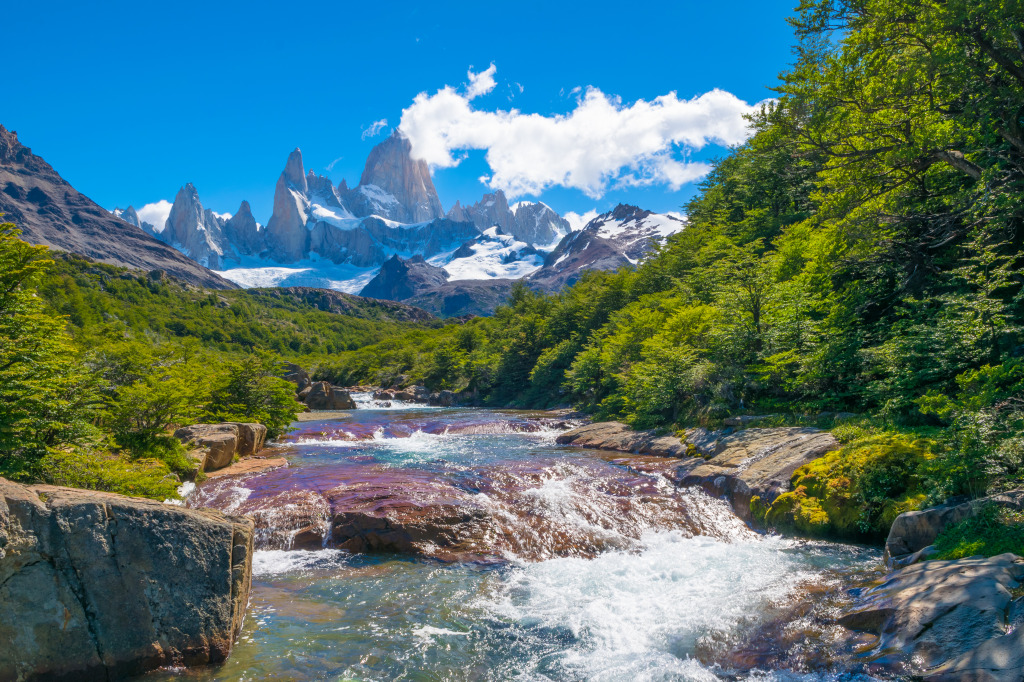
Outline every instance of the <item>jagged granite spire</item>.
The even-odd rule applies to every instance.
[[[423,159],[412,159],[410,141],[396,130],[392,135],[372,149],[367,159],[358,188],[350,193],[349,206],[356,215],[376,214],[389,219],[407,223],[425,222],[444,216],[443,209],[430,175],[429,167]]]
[[[301,260],[308,251],[308,232],[306,228],[310,203],[307,196],[308,188],[300,150],[296,148],[289,156],[285,167],[276,184],[272,215],[266,227],[266,241],[270,257],[279,262],[289,263]]]

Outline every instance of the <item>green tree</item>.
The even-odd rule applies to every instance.
[[[17,479],[30,480],[40,476],[39,462],[48,449],[79,442],[89,430],[90,409],[93,399],[90,382],[78,364],[76,351],[66,330],[65,321],[47,311],[43,302],[35,295],[35,286],[41,273],[49,264],[46,247],[29,245],[18,238],[20,232],[13,223],[1,223],[0,228],[0,474]]]
[[[304,407],[295,400],[295,385],[279,377],[283,374],[283,363],[277,356],[262,351],[250,354],[228,366],[226,376],[213,392],[207,412],[207,418],[220,421],[241,421],[258,422],[266,425],[268,438],[274,438],[287,432],[290,424]]]

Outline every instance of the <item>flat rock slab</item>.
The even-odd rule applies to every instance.
[[[829,433],[813,428],[781,427],[780,428],[746,429],[724,437],[718,441],[715,455],[706,461],[688,461],[677,469],[677,482],[683,486],[700,486],[712,495],[728,497],[738,515],[751,522],[750,502],[755,496],[760,498],[763,504],[767,504],[789,489],[791,476],[799,468],[839,447],[838,441]]]
[[[1010,590],[1018,588],[1024,578],[1024,559],[1011,553],[990,558],[973,557],[952,561],[927,561],[909,566],[891,574],[879,585],[863,592],[854,606],[839,618],[838,623],[849,629],[874,633],[878,638],[873,654],[880,665],[898,673],[917,675],[936,682],[1019,682],[1024,676],[1024,651],[1019,628],[1010,632],[1010,614],[1019,610],[1021,599],[1014,602]]]
[[[685,443],[675,436],[657,435],[652,431],[634,431],[627,425],[617,422],[599,422],[577,428],[560,435],[556,439],[557,443],[602,450],[610,450],[630,453],[672,457],[687,457],[692,451]]]
[[[351,412],[324,410],[318,410],[320,411],[303,412],[296,415],[295,421],[302,422],[337,420],[345,419],[351,416]]]
[[[254,533],[252,521],[209,510],[197,510],[114,494],[50,486],[25,486],[0,479],[0,680],[31,679],[75,680],[116,679],[164,666],[198,665],[225,661],[241,626],[250,589]]]
[[[683,459],[676,467],[674,479],[680,486],[698,486],[717,497],[724,496],[730,501],[737,514],[747,521],[751,521],[750,502],[755,495],[767,504],[789,489],[790,480],[796,469],[838,448],[839,444],[831,434],[812,428],[786,427],[742,430],[737,432],[711,432],[701,429],[688,430],[685,441],[675,436],[659,435],[649,431],[636,431],[619,422],[601,422],[574,429],[559,436],[555,442],[589,448]]]
[[[288,466],[288,459],[281,457],[249,457],[241,460],[227,467],[207,474],[207,478],[215,478],[225,476],[233,476],[251,474]]]

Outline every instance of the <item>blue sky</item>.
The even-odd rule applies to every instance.
[[[720,145],[669,144],[631,170],[626,150],[624,170],[584,192],[571,182],[537,180],[535,175],[573,155],[572,145],[581,130],[606,137],[580,116],[575,126],[553,126],[549,153],[510,159],[522,145],[509,135],[528,134],[495,112],[518,110],[518,123],[547,122],[576,111],[589,90],[611,110],[597,129],[614,138],[621,119],[641,126],[646,118],[627,115],[638,101],[649,103],[674,92],[676,96],[661,112],[675,106],[685,119],[689,100],[717,88],[751,105],[772,95],[768,89],[791,61],[791,33],[786,21],[794,0],[753,2],[419,3],[95,3],[10,3],[4,10],[4,52],[8,56],[0,98],[0,121],[79,189],[107,208],[171,199],[183,183],[194,182],[206,207],[230,213],[246,198],[261,223],[269,218],[275,182],[291,149],[301,147],[306,168],[355,185],[370,147],[384,138],[367,134],[374,121],[387,120],[381,136],[397,125],[420,92],[429,98],[448,85],[483,127],[471,136],[480,143],[452,142],[445,155],[462,162],[435,171],[434,179],[446,210],[456,199],[472,203],[488,190],[481,177],[530,187],[559,212],[604,210],[623,200],[658,211],[677,210],[695,190],[694,182],[677,182],[700,170],[691,166],[724,153]],[[614,149],[603,157],[571,162],[576,175],[602,172],[597,165],[622,162]],[[437,141],[437,112],[418,117],[423,139]],[[670,160],[668,171],[690,168],[671,183],[652,159]],[[469,71],[494,80],[471,92]],[[487,150],[506,159],[503,168],[487,162]],[[464,130],[463,120],[448,120],[449,130]]]

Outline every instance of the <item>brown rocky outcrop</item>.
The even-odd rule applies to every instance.
[[[187,666],[224,662],[243,621],[249,595],[253,549],[253,522],[209,510],[196,510],[107,493],[48,486],[23,486],[0,478],[0,679],[103,680],[125,677],[166,665]]]
[[[264,425],[256,423],[227,422],[219,424],[197,424],[175,430],[174,436],[184,444],[192,447],[193,456],[197,461],[200,470],[208,472],[224,468],[231,464],[235,456],[246,457],[254,455],[264,448],[267,430]]]
[[[749,429],[736,432],[711,432],[701,429],[687,431],[685,440],[669,435],[660,436],[651,431],[635,431],[626,425],[616,422],[603,422],[584,426],[561,435],[557,439],[558,443],[606,450],[684,458],[676,470],[676,482],[682,486],[699,486],[710,494],[728,498],[737,514],[745,520],[751,521],[750,502],[755,495],[767,504],[788,489],[790,478],[796,469],[840,446],[829,433],[812,428],[789,428]]]
[[[1024,604],[1019,597],[1015,602],[1010,591],[1019,588],[1024,577],[1024,559],[1012,554],[1005,554],[991,558],[973,557],[952,561],[929,561],[913,565],[890,574],[881,584],[863,592],[851,609],[842,615],[838,622],[849,629],[873,633],[878,637],[872,657],[876,664],[898,673],[911,674],[932,682],[1019,682],[1024,676],[1024,640],[1018,619],[1024,619]]]
[[[306,405],[312,410],[345,410],[356,409],[355,403],[348,391],[340,387],[333,386],[327,382],[316,382],[312,384],[310,392],[305,397]]]
[[[1018,510],[1024,510],[1024,488],[957,504],[948,504],[917,511],[912,511],[901,514],[894,520],[886,541],[885,550],[887,558],[895,558],[917,552],[931,545],[944,529],[974,515],[986,504],[993,504]]]

